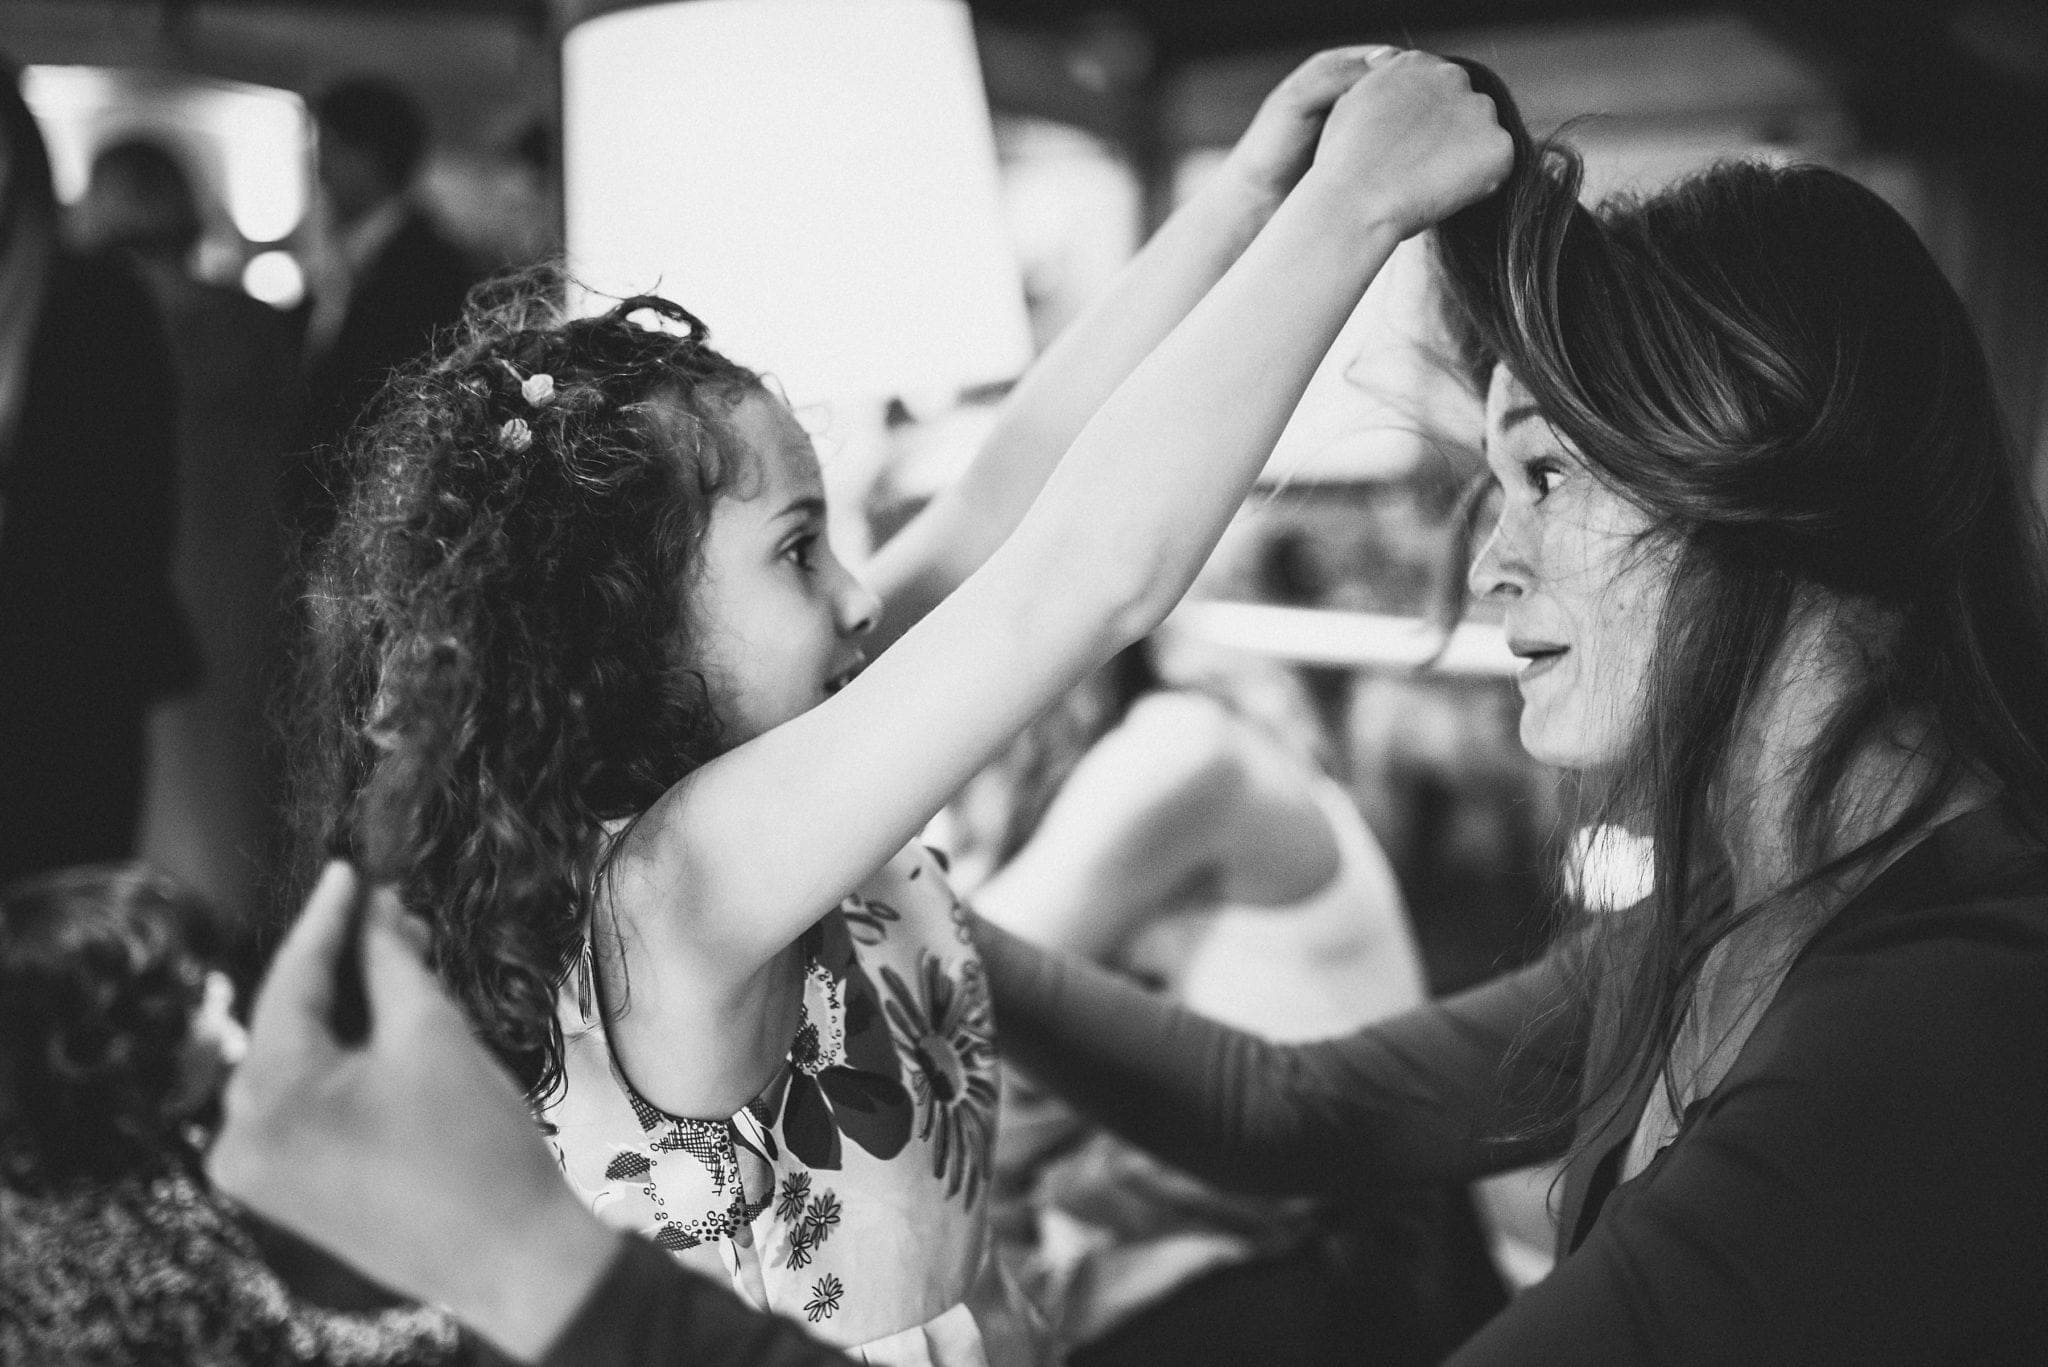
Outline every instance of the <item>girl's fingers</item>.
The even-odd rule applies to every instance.
[[[1307,61],[1284,84],[1291,99],[1305,106],[1325,108],[1368,71],[1401,50],[1387,45],[1364,45],[1328,50]]]

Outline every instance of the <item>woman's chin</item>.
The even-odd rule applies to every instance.
[[[1555,718],[1546,717],[1533,708],[1525,706],[1518,730],[1523,749],[1537,762],[1555,768],[1578,771],[1598,769],[1614,762],[1613,746],[1601,743],[1604,738],[1583,736],[1579,728],[1562,724]]]

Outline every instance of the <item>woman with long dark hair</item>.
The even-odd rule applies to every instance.
[[[2000,430],[1982,353],[1954,293],[1905,223],[1871,192],[1824,168],[1726,163],[1649,197],[1581,208],[1577,157],[1517,131],[1517,169],[1503,192],[1437,229],[1436,249],[1472,373],[1487,386],[1487,463],[1499,487],[1498,522],[1470,574],[1472,591],[1499,603],[1523,671],[1521,737],[1534,757],[1576,773],[1592,813],[1653,840],[1654,888],[1639,905],[1566,925],[1553,953],[1526,971],[1337,1041],[1287,1048],[1228,1030],[983,926],[982,940],[1009,1053],[1134,1141],[1215,1181],[1358,1198],[1403,1181],[1459,1180],[1562,1157],[1557,1268],[1464,1347],[1455,1362],[2039,1362],[2048,1356],[2048,1164],[2048,596],[2040,521]]]

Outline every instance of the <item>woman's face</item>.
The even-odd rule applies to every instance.
[[[1639,724],[1674,554],[1670,546],[1641,537],[1651,524],[1649,515],[1602,484],[1537,410],[1528,392],[1504,369],[1496,367],[1489,387],[1485,433],[1487,463],[1500,489],[1500,516],[1469,575],[1473,593],[1501,604],[1510,649],[1525,662],[1517,681],[1524,702],[1519,735],[1530,754],[1545,763],[1583,771],[1613,764],[1625,754]]]

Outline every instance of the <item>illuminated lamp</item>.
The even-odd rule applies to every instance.
[[[563,42],[565,251],[587,312],[609,306],[607,296],[659,291],[705,319],[720,350],[774,377],[795,405],[851,403],[872,411],[891,397],[941,395],[1018,375],[1031,355],[1019,270],[1000,217],[995,150],[968,12],[961,0],[684,0],[603,14],[572,27]]]

